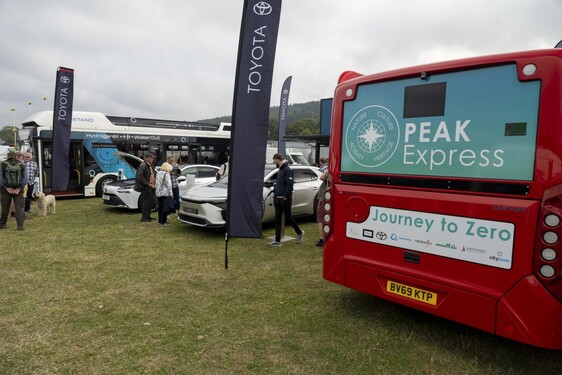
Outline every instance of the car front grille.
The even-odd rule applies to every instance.
[[[209,224],[203,219],[199,218],[182,214],[180,214],[179,217],[180,220],[194,225],[202,226],[206,226]]]
[[[125,206],[125,203],[118,197],[114,195],[104,194],[110,197],[110,200],[104,199],[104,203],[107,205],[116,206]]]

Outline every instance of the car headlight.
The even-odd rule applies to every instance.
[[[227,207],[227,200],[215,200],[217,201],[212,201],[208,202],[208,203],[213,205],[225,211],[226,211]]]

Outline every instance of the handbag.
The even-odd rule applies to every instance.
[[[172,214],[176,212],[176,202],[173,197],[167,196],[166,196],[163,201],[163,211],[165,214],[166,215]]]

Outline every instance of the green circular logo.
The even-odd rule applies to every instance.
[[[358,164],[364,167],[376,167],[381,165],[390,159],[398,147],[400,132],[397,119],[391,111],[384,107],[375,105],[364,108],[360,110],[353,116],[348,124],[344,140],[348,154]]]

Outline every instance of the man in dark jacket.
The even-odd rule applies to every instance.
[[[154,155],[150,153],[144,154],[144,162],[142,162],[137,170],[134,189],[141,193],[139,200],[140,206],[142,212],[141,217],[141,222],[149,222],[153,220],[150,216],[153,201],[155,194],[155,173],[153,165],[154,159]]]
[[[18,230],[24,230],[24,221],[25,215],[24,211],[25,199],[23,195],[24,188],[27,184],[27,174],[25,171],[25,166],[17,157],[22,154],[14,148],[9,148],[7,160],[0,162],[0,204],[1,208],[0,221],[0,229],[6,228],[7,221],[10,207],[13,199],[15,210],[15,214]]]
[[[285,223],[291,225],[297,234],[296,243],[300,244],[304,236],[304,232],[292,218],[292,204],[293,182],[293,173],[288,163],[281,154],[277,153],[273,156],[273,161],[279,169],[277,175],[274,191],[275,225],[275,239],[267,245],[277,247],[281,246],[281,230],[283,213],[285,216]]]

